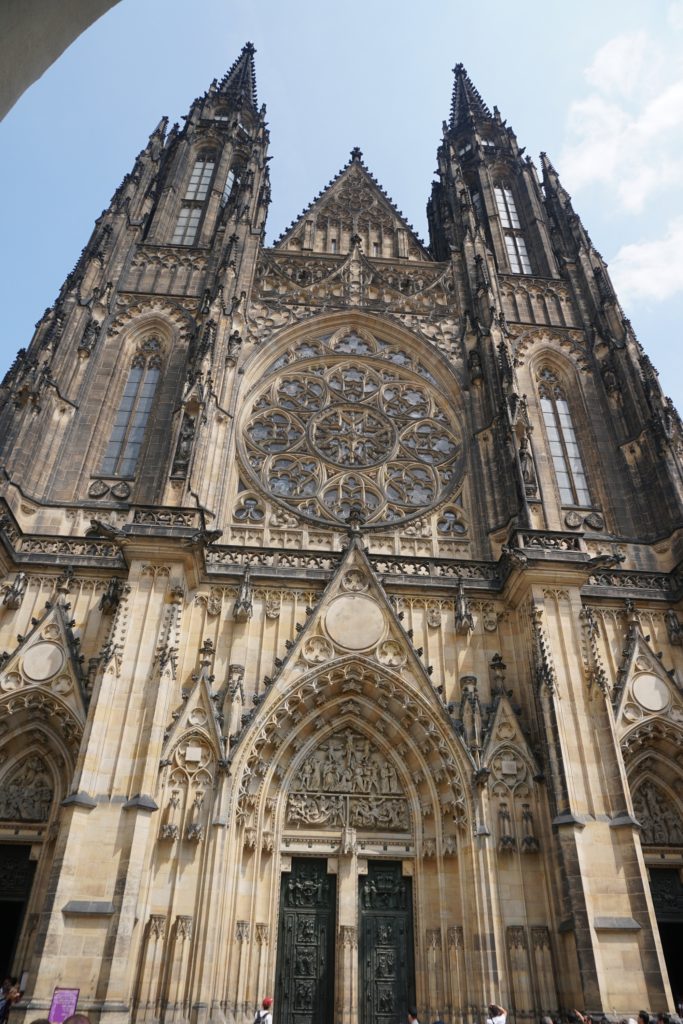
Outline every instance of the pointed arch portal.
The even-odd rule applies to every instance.
[[[361,656],[348,656],[306,674],[276,697],[240,763],[241,782],[236,809],[247,857],[255,850],[272,849],[281,870],[274,869],[273,886],[278,888],[279,920],[275,971],[277,1024],[304,1024],[332,1020],[357,1024],[391,1024],[415,997],[415,948],[419,943],[420,889],[429,885],[430,867],[448,857],[454,884],[457,874],[455,856],[461,843],[466,844],[470,813],[462,781],[465,756],[434,691]]]

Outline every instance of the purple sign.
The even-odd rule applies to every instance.
[[[80,989],[55,987],[48,1017],[51,1024],[61,1024],[76,1011]]]

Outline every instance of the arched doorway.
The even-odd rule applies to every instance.
[[[241,764],[241,785],[236,810],[247,850],[241,869],[256,872],[278,901],[270,916],[279,920],[270,969],[276,992],[276,1024],[378,1024],[389,1024],[403,1017],[416,996],[434,1012],[452,1003],[451,979],[437,962],[438,984],[428,975],[426,941],[443,913],[436,894],[446,885],[453,898],[447,915],[461,918],[466,897],[463,873],[468,871],[468,809],[459,761],[465,758],[433,694],[385,668],[353,656],[299,679],[269,710]],[[264,856],[250,852],[272,848],[274,856],[266,868]],[[267,755],[274,738],[273,759]]]
[[[669,723],[651,722],[646,730],[636,729],[628,734],[625,752],[635,816],[641,827],[640,837],[649,878],[651,896],[675,1006],[683,1003],[683,962],[679,953],[683,945],[683,776],[677,759],[682,734]]]

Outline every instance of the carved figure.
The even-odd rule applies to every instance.
[[[127,588],[123,581],[117,577],[113,577],[109,582],[106,590],[100,599],[99,606],[100,610],[106,615],[112,615],[117,609],[121,599]]]
[[[50,777],[45,764],[39,756],[33,755],[17,767],[12,775],[6,778],[0,790],[0,819],[15,821],[48,821],[53,794]]]
[[[666,623],[670,644],[678,646],[683,645],[683,627],[680,622],[676,613],[673,609],[668,609],[666,613]]]
[[[470,633],[474,628],[474,620],[469,603],[465,595],[462,581],[459,581],[456,595],[455,606],[455,618],[456,634],[463,635]]]
[[[253,591],[250,578],[250,569],[248,563],[245,567],[243,579],[233,609],[233,618],[237,621],[245,621],[251,618],[253,607]]]
[[[533,456],[530,447],[529,437],[525,434],[521,438],[519,450],[519,460],[521,473],[525,491],[527,497],[532,497],[537,494],[538,488]]]
[[[666,801],[662,794],[650,780],[646,780],[639,787],[633,799],[635,815],[642,828],[642,843],[650,845],[677,845],[683,843],[683,823],[676,808]]]
[[[184,413],[172,468],[172,475],[177,476],[186,476],[192,452],[196,423],[195,418],[187,413]]]
[[[2,603],[6,607],[12,610],[16,610],[20,607],[28,585],[28,579],[25,572],[18,572],[12,583],[4,592]]]

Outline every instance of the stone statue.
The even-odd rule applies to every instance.
[[[20,607],[28,585],[28,579],[25,572],[18,572],[12,583],[4,592],[2,604],[9,609],[16,610]]]
[[[48,821],[53,794],[50,776],[44,763],[38,755],[32,755],[25,761],[5,780],[0,788],[0,819],[14,821]]]
[[[177,476],[186,476],[192,452],[196,423],[195,418],[185,413],[184,413],[172,469],[172,475]]]
[[[538,488],[533,456],[531,450],[528,436],[526,434],[521,437],[519,452],[519,461],[525,492],[527,497],[533,497],[537,494]]]
[[[666,623],[669,640],[672,645],[679,646],[683,644],[683,627],[680,622],[676,613],[673,609],[668,609],[666,613]]]
[[[250,577],[250,569],[248,563],[245,567],[243,579],[233,609],[233,618],[237,621],[245,621],[251,618],[253,607],[253,592]]]

